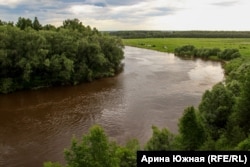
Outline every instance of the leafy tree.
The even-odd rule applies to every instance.
[[[67,29],[76,30],[83,33],[84,32],[91,32],[91,29],[89,29],[84,26],[83,26],[82,22],[79,21],[81,20],[74,18],[76,19],[68,19],[64,21],[63,20],[63,24],[62,27]]]
[[[206,139],[199,149],[200,150],[209,151],[209,150],[213,151],[216,150],[216,142],[213,138],[212,140],[212,137],[208,135]]]
[[[21,89],[27,89],[47,86],[77,84],[86,81],[91,81],[98,78],[113,76],[118,72],[121,67],[121,61],[124,57],[122,41],[115,37],[110,37],[106,35],[103,35],[95,29],[91,30],[90,26],[85,27],[78,19],[64,21],[63,26],[56,28],[52,26],[43,27],[41,31],[42,26],[36,16],[33,22],[29,19],[19,17],[16,27],[8,25],[0,26],[0,70],[1,86],[0,93],[6,93]],[[17,85],[11,83],[19,83]]]
[[[241,126],[246,134],[246,135],[250,134],[250,126],[249,122],[250,118],[250,106],[249,102],[250,98],[250,73],[249,70],[246,74],[246,77],[244,82],[243,82],[241,94],[238,101],[237,100],[236,109],[236,116],[238,116],[237,121],[239,122],[240,128]]]
[[[14,26],[14,23],[12,22],[7,22],[0,20],[0,26],[6,25],[13,26]]]
[[[121,40],[122,39],[110,37],[109,36],[105,36],[98,41],[100,41],[100,45],[102,50],[104,54],[106,59],[108,60],[109,64],[109,68],[113,70],[110,71],[114,70],[113,73],[120,69],[120,60],[124,58],[124,53],[122,49],[124,48],[124,46]],[[117,56],[114,56],[115,55]]]
[[[215,142],[215,150],[232,150],[241,142],[246,139],[246,136],[243,131],[242,128],[237,125],[231,124],[229,123],[226,130],[225,130]]]
[[[206,91],[203,95],[202,100],[199,106],[199,110],[201,114],[201,116],[204,122],[205,126],[212,137],[214,139],[218,139],[221,133],[221,130],[225,128],[228,120],[228,118],[232,111],[232,108],[234,104],[234,99],[230,91],[228,91],[226,87],[221,83],[215,85],[211,91]]]
[[[24,28],[32,27],[33,23],[32,25],[32,20],[20,17],[18,19],[18,23],[17,21],[16,26],[22,30],[26,29]]]
[[[32,28],[36,30],[37,30],[37,31],[42,29],[42,26],[39,21],[37,17],[35,17],[33,23],[32,24]]]
[[[96,125],[91,127],[88,134],[86,134],[83,136],[81,141],[79,141],[74,137],[72,140],[71,146],[69,149],[65,149],[64,153],[65,153],[66,166],[71,167],[80,167],[84,166],[91,167],[120,167],[136,167],[136,153],[140,148],[139,142],[135,139],[131,140],[124,146],[119,146],[114,142],[108,140],[108,137],[100,126]],[[49,162],[45,162],[43,167],[61,167],[62,165],[58,163]]]
[[[54,25],[48,24],[44,25],[42,28],[43,30],[47,30],[56,31],[57,29]]]
[[[202,124],[201,124],[193,106],[185,109],[185,110],[182,117],[181,117],[178,125],[179,127],[180,142],[183,150],[197,150],[203,143],[205,139],[205,133]]]
[[[240,142],[236,148],[237,150],[241,150],[250,151],[250,136],[247,137],[249,138],[247,138],[241,142]]]
[[[138,140],[134,139],[132,140],[131,140],[127,143],[125,147],[122,146],[118,147],[117,154],[118,152],[118,156],[120,160],[120,162],[119,166],[122,167],[135,167],[137,166],[136,161],[137,161],[136,158],[136,153],[140,148],[140,146]]]
[[[158,150],[173,150],[173,147],[174,135],[171,133],[165,128],[164,128],[161,130],[159,130],[156,126],[152,126],[153,134],[152,136],[145,146],[145,150],[153,151]]]
[[[119,166],[119,159],[117,159],[116,151],[117,147],[114,143],[108,141],[108,137],[105,134],[102,128],[98,126],[93,126],[87,135],[83,136],[82,140],[79,144],[75,138],[72,141],[72,143],[70,149],[66,149],[65,152],[65,158],[67,162],[68,166],[75,167],[80,167],[84,166],[93,167],[111,167]]]

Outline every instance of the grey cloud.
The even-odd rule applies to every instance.
[[[107,4],[111,5],[112,7],[112,5],[117,6],[129,5],[133,5],[144,1],[142,0],[106,0]],[[145,0],[147,1],[149,0]]]

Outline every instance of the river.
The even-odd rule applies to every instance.
[[[80,137],[87,132],[91,125],[98,124],[102,126],[110,137],[111,140],[115,140],[121,144],[132,138],[137,138],[141,143],[145,143],[150,137],[152,133],[151,126],[155,125],[161,128],[166,127],[175,134],[178,130],[178,120],[187,106],[193,105],[197,107],[205,90],[210,89],[215,84],[223,80],[224,76],[220,62],[204,61],[199,59],[195,60],[183,60],[171,54],[163,53],[149,50],[130,47],[125,47],[124,71],[115,77],[102,79],[90,83],[86,83],[75,86],[70,86],[39,89],[41,90],[22,91],[6,95],[0,95],[0,166],[17,167],[41,167],[44,161],[54,161],[63,162],[63,149],[70,146],[70,141],[73,135]]]

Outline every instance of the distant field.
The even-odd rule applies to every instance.
[[[137,47],[144,48],[161,51],[166,52],[173,52],[176,47],[178,47],[189,44],[194,46],[198,48],[214,48],[216,47],[221,49],[230,48],[234,48],[239,49],[239,50],[243,57],[250,59],[250,38],[144,38],[142,39],[123,39],[124,44],[128,46],[133,46]]]

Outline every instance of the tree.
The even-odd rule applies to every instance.
[[[221,133],[221,130],[225,128],[227,124],[228,118],[232,111],[232,108],[234,104],[234,98],[230,91],[221,83],[219,83],[213,87],[211,91],[206,91],[203,95],[202,100],[199,106],[199,110],[200,112],[206,128],[213,139],[218,139]]]
[[[44,30],[48,30],[55,31],[56,29],[56,27],[55,26],[50,24],[47,24],[41,28]]]
[[[89,26],[85,27],[78,19],[64,21],[64,25],[58,29],[52,26],[45,27],[46,31],[35,31],[37,30],[41,30],[41,25],[36,16],[33,22],[29,19],[19,17],[16,27],[9,25],[0,26],[0,93],[6,93],[21,89],[27,89],[48,86],[77,84],[82,82],[104,77],[114,76],[117,71],[117,69],[121,67],[121,61],[123,58],[122,44],[121,40],[114,37],[108,37],[99,33],[96,29],[92,30]],[[106,42],[103,46],[102,42]],[[1,22],[0,24],[6,24]]]
[[[42,29],[42,26],[39,21],[37,17],[35,17],[33,23],[32,24],[32,28],[36,30],[37,30],[37,31]]]
[[[61,27],[74,30],[82,31],[86,29],[85,28],[82,23],[82,22],[79,21],[81,20],[74,18],[76,19],[68,19],[64,21],[63,22],[63,26]]]
[[[138,140],[134,139],[132,140],[131,140],[127,143],[125,147],[121,146],[119,146],[117,152],[118,152],[118,156],[120,160],[119,167],[135,167],[137,166],[136,161],[136,153],[140,148],[140,146]]]
[[[205,140],[205,133],[203,127],[200,122],[195,111],[194,107],[193,106],[185,109],[183,116],[180,118],[178,126],[179,126],[180,144],[181,142],[182,149],[187,150],[197,150],[202,145]]]
[[[250,126],[249,122],[250,118],[250,102],[249,104],[250,96],[250,71],[246,72],[246,76],[244,81],[243,81],[241,93],[238,102],[237,100],[236,108],[236,112],[237,120],[239,124],[239,126],[243,128],[243,129],[246,134],[246,135],[250,134]]]
[[[159,130],[156,126],[152,126],[153,134],[149,141],[147,142],[145,146],[145,150],[153,151],[160,150],[173,150],[173,147],[174,135],[171,133],[165,128],[164,128],[161,130]]]
[[[238,144],[239,145],[235,148],[238,150],[241,150],[250,151],[250,134],[249,137],[244,140]]]
[[[136,167],[136,151],[140,149],[139,141],[135,139],[129,141],[125,146],[119,146],[114,142],[108,140],[108,137],[100,126],[94,124],[90,129],[88,133],[83,136],[81,141],[79,141],[74,137],[72,140],[71,146],[69,149],[65,149],[64,153],[67,167],[84,167],[82,166],[91,167]],[[61,167],[62,165],[58,163],[49,162],[45,162],[43,167]]]
[[[90,167],[114,167],[119,166],[119,160],[116,153],[117,148],[116,144],[108,141],[108,138],[101,127],[96,125],[91,128],[88,134],[84,135],[80,143],[74,138],[72,141],[70,149],[66,149],[65,152],[65,158],[67,162],[68,166],[75,167],[81,167],[85,166]]]
[[[24,18],[20,17],[18,19],[18,23],[17,21],[16,26],[20,28],[22,30],[23,30],[28,27],[32,27],[32,21],[29,19]]]
[[[6,25],[13,26],[14,26],[14,23],[12,22],[7,22],[0,20],[0,26]]]

